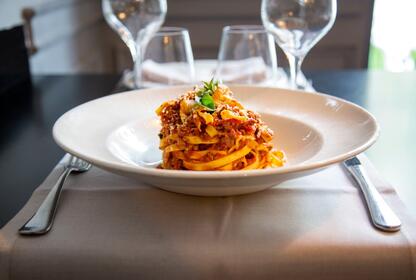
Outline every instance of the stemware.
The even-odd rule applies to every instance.
[[[291,85],[294,88],[303,88],[302,83],[298,80],[302,62],[308,52],[331,28],[335,22],[337,4],[336,0],[262,0],[261,9],[261,15],[263,24],[268,31],[274,36],[277,43],[284,52],[289,60]]]
[[[238,25],[234,26],[226,26],[223,30],[218,57],[218,61],[215,73],[215,78],[225,83],[252,84],[266,84],[269,82],[275,82],[277,68],[276,51],[272,36],[267,33],[263,26],[249,25]]]
[[[102,0],[102,6],[104,17],[109,25],[116,31],[127,46],[131,54],[134,65],[133,70],[133,79],[135,87],[141,87],[141,70],[143,54],[150,39],[160,27],[163,24],[167,10],[167,4],[166,0]]]
[[[194,61],[189,32],[185,28],[175,27],[163,27],[152,37],[145,52],[142,67],[142,73],[143,85],[147,87],[188,84],[193,84],[195,81],[195,72]]]

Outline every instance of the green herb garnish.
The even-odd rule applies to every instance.
[[[213,94],[216,90],[218,86],[218,81],[214,81],[213,77],[209,82],[204,82],[203,81],[204,87],[197,92],[196,102],[210,111],[214,111],[216,107],[212,96]]]
[[[204,106],[207,107],[212,110],[215,110],[215,104],[212,95],[208,94],[205,93],[200,99],[200,103]]]

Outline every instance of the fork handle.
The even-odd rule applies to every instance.
[[[23,235],[41,235],[47,233],[51,228],[54,219],[60,196],[64,183],[68,176],[74,169],[67,167],[65,169],[58,179],[56,183],[52,188],[36,212],[19,230],[19,233]]]

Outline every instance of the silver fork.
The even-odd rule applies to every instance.
[[[79,173],[87,171],[91,168],[91,164],[82,160],[71,155],[68,161],[65,165],[64,171],[63,172],[58,179],[58,180],[38,209],[34,215],[19,229],[19,233],[23,235],[41,235],[47,233],[51,229],[57,208],[62,188],[68,176],[72,172]]]

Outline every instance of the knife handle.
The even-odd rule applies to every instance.
[[[394,232],[400,230],[401,225],[401,221],[399,219],[387,204],[382,197],[370,180],[363,167],[359,163],[359,165],[348,166],[348,169],[352,175],[359,185],[365,198],[370,214],[373,224],[378,228],[384,231]]]

